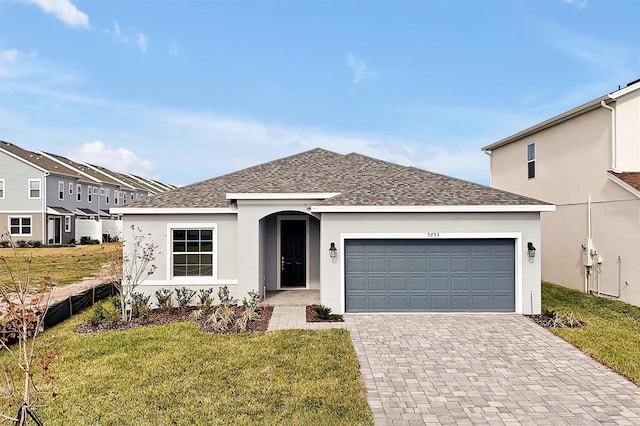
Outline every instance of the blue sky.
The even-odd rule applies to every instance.
[[[342,153],[356,152],[484,183],[488,183],[488,159],[479,148],[547,118],[612,91],[640,77],[640,3],[636,0],[544,0],[302,1],[0,0],[0,138],[31,150],[43,150],[182,185],[319,146]]]

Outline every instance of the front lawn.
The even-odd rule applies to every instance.
[[[619,301],[588,295],[578,291],[554,284],[542,282],[542,308],[566,314],[570,312],[577,314],[588,323],[586,327],[572,329],[564,328],[550,328],[549,330],[583,351],[598,361],[632,380],[635,384],[640,385],[640,322],[640,308]]]
[[[341,329],[317,330],[294,330],[234,335],[219,335],[201,332],[199,324],[189,322],[96,334],[78,334],[72,331],[88,314],[82,314],[46,332],[39,338],[47,349],[57,347],[63,356],[52,365],[56,397],[37,413],[46,425],[90,424],[129,425],[259,424],[272,425],[298,424],[365,425],[373,423],[357,361],[348,333]]]
[[[83,278],[97,275],[101,270],[103,265],[113,257],[115,252],[121,252],[123,243],[107,243],[99,245],[83,245],[71,247],[22,248],[16,249],[23,279],[26,266],[25,259],[31,257],[31,283],[35,292],[40,291],[45,276],[50,276],[53,284],[57,286],[63,286],[78,282]],[[15,268],[14,255],[14,248],[0,248],[0,258],[5,256],[11,268]],[[10,283],[10,277],[4,265],[0,263],[0,283]]]

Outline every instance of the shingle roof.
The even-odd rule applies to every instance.
[[[26,150],[11,143],[3,141],[0,141],[0,149],[5,150],[27,162],[37,166],[47,171],[52,174],[74,178],[84,182],[93,182],[93,181],[72,169],[40,154]]]
[[[609,172],[621,180],[635,189],[640,191],[640,172]]]
[[[83,164],[78,163],[70,159],[60,155],[45,152],[43,153],[61,162],[69,167],[80,171],[86,174],[99,181],[110,184],[116,186],[120,186],[121,184],[113,179],[106,176]]]
[[[322,206],[403,206],[516,205],[544,205],[548,203],[482,185],[411,167],[407,167],[354,153],[345,155],[317,148],[303,153],[269,162],[180,188],[129,204],[129,208],[222,208],[231,206],[232,200],[226,199],[226,193],[304,193],[317,192],[326,193],[339,192],[338,196],[316,203]]]

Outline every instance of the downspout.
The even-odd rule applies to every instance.
[[[492,175],[493,177],[492,168],[492,151],[488,150],[483,150],[483,151],[486,155],[490,157],[490,174],[489,178],[490,178],[489,182],[489,186],[492,186]]]
[[[617,152],[616,129],[616,112],[614,108],[607,105],[603,99],[600,104],[602,107],[611,111],[611,170],[616,171],[617,169],[617,163],[616,158]]]
[[[43,212],[41,221],[42,231],[42,244],[48,244],[47,215],[47,178],[50,174],[50,172],[46,171],[43,176],[42,181],[42,186],[41,190],[42,196]]]

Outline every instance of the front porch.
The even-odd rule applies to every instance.
[[[319,305],[320,303],[320,290],[315,290],[302,289],[300,290],[291,290],[267,291],[266,296],[266,304],[273,306],[306,306],[314,304]]]

